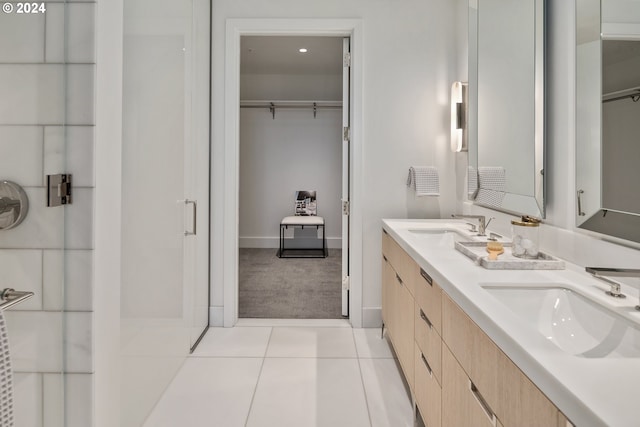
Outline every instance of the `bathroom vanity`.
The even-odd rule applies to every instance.
[[[456,241],[486,241],[486,237],[475,236],[464,222],[441,220],[383,220],[382,245],[382,312],[384,327],[396,353],[416,405],[427,426],[615,426],[638,425],[636,387],[640,380],[640,348],[638,330],[640,314],[631,308],[637,303],[637,290],[625,289],[629,296],[626,300],[605,299],[606,284],[591,277],[577,266],[567,263],[564,270],[497,270],[485,269],[453,248]],[[583,331],[588,339],[573,335],[572,331]]]

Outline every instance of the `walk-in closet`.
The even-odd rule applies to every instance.
[[[348,151],[344,146],[343,91],[345,72],[344,51],[349,42],[341,37],[257,36],[242,36],[241,42],[240,90],[239,201],[239,252],[238,256],[239,318],[341,318],[345,316],[347,295],[343,291],[343,279],[346,275],[348,242],[343,242],[343,189],[346,179],[348,188]]]

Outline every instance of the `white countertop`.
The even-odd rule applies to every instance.
[[[489,270],[477,265],[470,259],[455,249],[451,235],[419,235],[409,230],[450,227],[472,237],[464,220],[431,220],[385,219],[382,226],[400,245],[485,332],[511,359],[576,426],[640,426],[640,358],[586,358],[568,354],[548,340],[531,325],[496,299],[479,285],[483,283],[558,284],[573,289],[608,308],[640,324],[640,313],[632,308],[638,303],[638,290],[624,285],[623,291],[629,298],[618,300],[605,295],[608,285],[584,272],[584,268],[566,262],[566,270]]]

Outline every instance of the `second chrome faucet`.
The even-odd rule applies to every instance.
[[[485,216],[483,215],[468,215],[456,214],[452,214],[453,219],[454,218],[468,218],[477,219],[478,221],[478,236],[485,236],[486,234],[486,228],[489,224],[493,218],[489,218],[488,222]]]

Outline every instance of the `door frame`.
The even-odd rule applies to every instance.
[[[351,142],[350,261],[350,293],[349,304],[350,322],[353,327],[362,327],[362,213],[361,209],[362,179],[363,128],[362,123],[362,77],[363,73],[362,50],[362,22],[358,19],[227,19],[226,24],[225,57],[224,123],[225,149],[223,235],[223,287],[224,291],[223,304],[224,309],[223,322],[225,327],[233,327],[238,319],[238,305],[239,195],[240,57],[240,39],[242,35],[265,36],[273,35],[284,36],[330,36],[351,38],[352,77],[351,86]],[[277,230],[276,223],[273,230]]]

